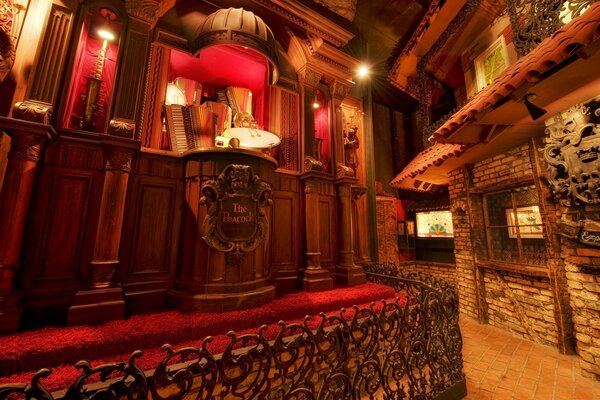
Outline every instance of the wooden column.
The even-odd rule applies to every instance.
[[[321,267],[320,256],[321,256],[319,230],[320,226],[319,213],[319,189],[320,181],[319,176],[327,176],[321,172],[309,172],[300,177],[304,182],[305,204],[305,221],[306,243],[306,269],[304,270],[303,285],[304,290],[311,292],[315,291],[328,290],[333,288],[333,281],[329,272]]]
[[[26,221],[36,172],[41,159],[44,143],[49,140],[54,132],[53,128],[47,125],[10,119],[1,117],[0,126],[8,132],[12,139],[5,179],[0,194],[0,334],[17,331],[21,310],[19,305],[21,297],[15,287],[15,278],[18,271]]]
[[[80,291],[76,294],[74,304],[69,310],[68,325],[91,323],[124,318],[125,306],[122,289],[114,285],[113,278],[119,263],[118,257],[126,193],[133,153],[130,149],[108,146],[105,149],[106,162],[105,169],[105,177],[95,242],[93,259],[90,265],[90,277],[87,290]]]
[[[338,178],[337,185],[339,210],[339,262],[335,270],[336,282],[351,286],[366,282],[366,277],[362,268],[354,264],[354,253],[352,227],[352,184],[356,182],[356,178]]]

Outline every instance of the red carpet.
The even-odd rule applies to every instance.
[[[208,348],[215,354],[221,352],[229,342],[226,332],[233,330],[240,334],[258,332],[258,327],[264,324],[269,325],[264,336],[271,340],[281,330],[277,322],[283,319],[289,322],[300,322],[305,315],[317,315],[321,312],[332,312],[344,307],[349,308],[347,318],[352,316],[351,305],[364,305],[376,300],[392,298],[398,294],[388,286],[369,283],[354,287],[314,293],[299,292],[287,295],[259,308],[215,314],[187,314],[175,311],[134,316],[125,321],[114,321],[96,326],[84,326],[64,328],[50,328],[2,337],[0,343],[0,384],[11,382],[28,382],[34,371],[44,367],[53,367],[53,373],[42,382],[51,390],[57,390],[74,381],[79,372],[71,365],[82,359],[94,360],[93,365],[117,361],[126,361],[133,350],[144,349],[144,355],[137,363],[143,368],[153,368],[165,353],[159,349],[164,342],[179,346],[199,346],[201,338],[211,335],[215,338]],[[320,318],[314,318],[311,323],[317,325]]]

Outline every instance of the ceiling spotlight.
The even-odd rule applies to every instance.
[[[313,101],[313,109],[318,109],[320,107],[319,103],[315,101],[314,103]]]
[[[359,77],[363,78],[368,76],[369,74],[369,67],[365,65],[361,65],[363,66],[360,66],[357,72],[358,77]]]
[[[529,93],[524,96],[523,102],[533,120],[536,120],[540,118],[548,112],[544,109],[532,103],[536,98],[536,94]]]

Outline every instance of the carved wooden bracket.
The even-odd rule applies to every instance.
[[[341,163],[337,163],[336,174],[336,178],[353,177],[354,177],[354,171],[352,168]]]
[[[19,119],[46,124],[50,124],[53,112],[53,108],[51,104],[32,100],[27,100],[25,101],[16,103],[13,108],[13,117]]]
[[[554,193],[563,205],[569,206],[581,204],[600,204],[600,171],[599,167],[600,149],[600,124],[590,123],[590,108],[580,104],[546,121],[546,132],[548,136],[544,152],[544,159],[549,165],[548,180]],[[595,118],[600,116],[600,108],[595,108],[594,113]]]
[[[134,121],[128,119],[116,118],[110,121],[108,133],[112,135],[130,139],[134,138],[134,136],[136,125]]]
[[[315,70],[307,66],[305,66],[297,72],[302,85],[303,84],[310,87],[316,87],[319,83],[323,75],[322,73]]]
[[[303,172],[316,171],[323,171],[323,166],[322,162],[319,161],[312,157],[308,156],[306,156],[304,160],[303,167]]]
[[[241,261],[241,253],[249,252],[257,248],[266,238],[269,223],[264,208],[272,204],[271,195],[271,186],[254,173],[251,166],[231,164],[226,166],[216,180],[207,180],[202,186],[200,203],[207,206],[207,214],[203,222],[203,238],[210,247],[219,251],[236,253],[227,257],[228,263],[232,265],[238,265]]]

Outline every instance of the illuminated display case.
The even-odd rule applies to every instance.
[[[416,212],[417,236],[421,238],[451,238],[454,236],[452,220],[452,212],[445,210],[441,211]]]
[[[114,88],[119,50],[119,42],[123,27],[117,12],[104,6],[89,7],[85,12],[73,64],[67,101],[62,126],[69,129],[77,129],[99,133],[105,131]]]

